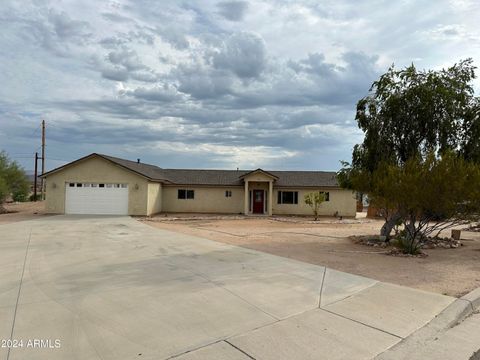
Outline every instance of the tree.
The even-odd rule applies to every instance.
[[[478,219],[480,214],[480,167],[475,163],[465,160],[461,157],[449,151],[439,158],[432,151],[424,160],[419,157],[409,159],[403,166],[383,163],[372,173],[372,190],[370,194],[373,204],[395,209],[402,220],[404,227],[400,241],[404,246],[404,250],[409,253],[416,253],[426,237],[431,235],[438,236],[441,231],[460,224],[464,224]]]
[[[316,222],[318,219],[319,209],[322,203],[326,200],[325,195],[323,192],[310,192],[312,193],[305,194],[304,199],[305,204],[309,205],[311,207],[314,214],[315,220]]]
[[[475,76],[472,60],[468,58],[447,69],[436,71],[418,71],[413,64],[403,70],[396,70],[393,66],[373,84],[369,95],[357,102],[356,120],[360,129],[366,134],[362,143],[354,146],[351,163],[342,162],[343,168],[337,175],[341,186],[369,195],[378,190],[379,182],[384,182],[382,191],[389,192],[394,183],[382,181],[382,171],[390,171],[389,165],[401,168],[411,159],[424,162],[428,154],[434,154],[438,157],[447,152],[452,151],[469,160],[480,162],[480,113],[479,99],[475,97],[473,87],[471,83]],[[382,201],[377,200],[377,205],[382,210],[385,220],[381,235],[389,236],[393,228],[401,219],[401,215],[395,207],[388,203],[385,196]]]
[[[28,180],[24,171],[15,161],[10,160],[6,153],[2,151],[0,154],[0,213],[6,211],[2,205],[9,195],[16,201],[24,201],[27,197],[29,190],[29,185]]]

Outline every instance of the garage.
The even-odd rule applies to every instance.
[[[68,182],[65,187],[66,191],[65,196],[65,214],[85,214],[108,215],[128,215],[128,185],[117,183],[92,183],[88,182],[80,183]]]

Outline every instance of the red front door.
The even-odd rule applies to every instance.
[[[253,190],[253,213],[259,214],[263,214],[264,212],[264,191],[262,190]]]

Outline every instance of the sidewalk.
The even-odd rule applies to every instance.
[[[477,289],[456,300],[447,307],[425,326],[414,332],[409,336],[388,350],[382,353],[375,358],[377,360],[404,360],[402,359],[435,360],[439,359],[446,360],[480,360],[480,288]]]
[[[475,313],[456,326],[448,330],[438,337],[427,343],[420,346],[415,354],[409,354],[409,359],[414,360],[463,360],[480,360],[480,313]],[[473,357],[474,352],[478,353]]]

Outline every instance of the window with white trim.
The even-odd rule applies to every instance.
[[[225,193],[225,197],[232,197],[232,191],[230,190],[226,190]]]

